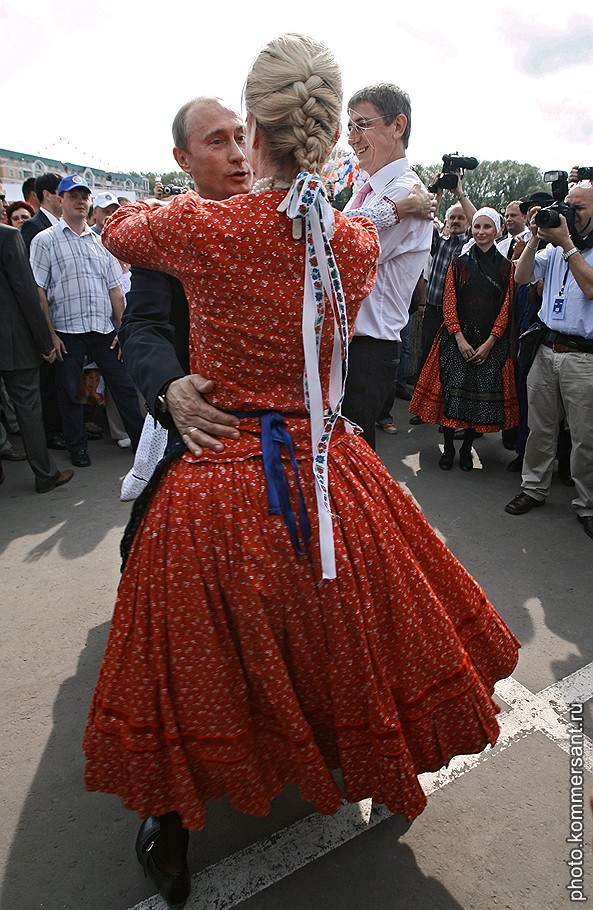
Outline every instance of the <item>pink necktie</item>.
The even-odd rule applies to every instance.
[[[372,192],[372,187],[369,180],[363,186],[358,192],[354,198],[349,208],[352,209],[356,209],[362,207],[362,205],[367,196]]]

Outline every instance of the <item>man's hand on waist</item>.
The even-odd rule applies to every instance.
[[[165,395],[167,409],[189,451],[196,456],[200,456],[205,448],[220,452],[225,448],[221,438],[238,439],[240,434],[238,428],[240,422],[237,417],[215,408],[207,402],[204,396],[212,394],[215,388],[215,383],[198,375],[188,375],[172,381],[167,388]]]

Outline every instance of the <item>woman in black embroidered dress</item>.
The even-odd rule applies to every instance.
[[[500,217],[494,209],[483,208],[474,214],[472,222],[473,244],[466,253],[451,263],[447,275],[444,294],[444,324],[434,343],[418,381],[409,410],[427,422],[441,424],[444,429],[444,452],[439,461],[439,468],[450,471],[455,459],[454,436],[455,428],[465,428],[465,435],[460,454],[460,469],[470,471],[473,467],[471,449],[476,434],[510,428],[518,424],[518,409],[507,327],[514,293],[513,264],[499,253],[494,242],[500,227]]]

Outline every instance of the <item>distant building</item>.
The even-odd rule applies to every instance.
[[[114,172],[108,172],[95,167],[81,165],[4,149],[0,149],[0,181],[3,185],[8,201],[22,200],[22,184],[28,177],[37,177],[49,172],[62,175],[77,173],[84,177],[91,188],[94,195],[108,190],[117,196],[125,196],[133,202],[150,196],[148,177]]]

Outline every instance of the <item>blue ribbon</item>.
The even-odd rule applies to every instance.
[[[267,485],[269,514],[282,515],[295,551],[299,556],[303,556],[310,542],[310,524],[301,485],[298,465],[295,455],[292,437],[280,413],[276,411],[254,411],[250,412],[231,412],[240,418],[258,417],[260,421],[263,464]],[[287,478],[282,462],[281,452],[281,445],[284,445],[289,455],[299,496],[299,526],[291,506]],[[301,548],[299,540],[299,529],[304,548]]]

